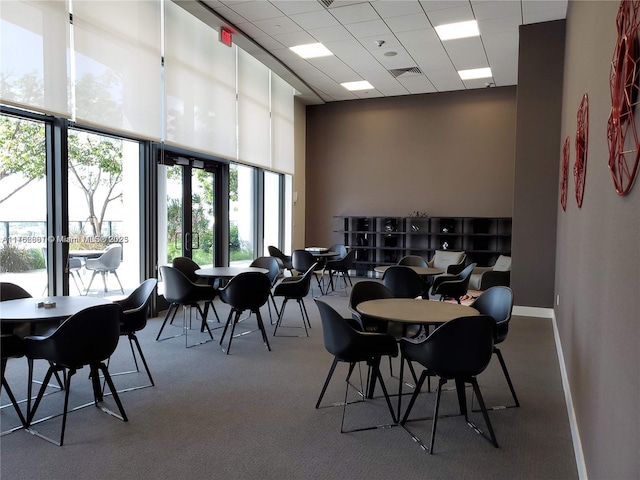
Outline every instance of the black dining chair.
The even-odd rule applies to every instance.
[[[294,269],[300,274],[309,270],[312,265],[315,265],[314,270],[314,275],[321,294],[323,293],[322,279],[323,263],[318,261],[313,254],[303,249],[297,249],[292,252],[292,264]],[[315,274],[319,272],[319,275]]]
[[[185,336],[185,346],[188,348],[208,342],[213,340],[213,336],[207,322],[207,317],[209,306],[218,294],[217,290],[208,285],[201,285],[193,283],[181,271],[169,266],[160,266],[160,273],[164,283],[164,297],[170,304],[160,329],[156,337],[156,341],[161,341],[181,336]],[[190,345],[188,342],[188,334],[191,324],[191,316],[193,308],[196,308],[201,317],[201,332],[207,331],[210,338],[200,342]],[[173,320],[180,305],[183,307],[183,323],[182,332],[172,336],[166,337],[161,339],[160,337],[169,319]],[[199,304],[200,301],[204,302],[204,310],[202,310]],[[187,321],[187,309],[189,313],[189,321]]]
[[[20,408],[19,403],[16,399],[6,379],[5,374],[7,364],[9,359],[23,357],[25,353],[25,346],[23,340],[19,337],[10,333],[3,333],[0,335],[1,341],[0,347],[1,365],[1,385],[5,390],[10,401],[18,416],[22,427],[27,427],[27,422]]]
[[[400,423],[406,428],[406,423],[427,376],[439,376],[430,442],[427,448],[413,433],[409,432],[420,445],[432,454],[440,405],[442,388],[449,380],[455,380],[460,411],[468,425],[491,441],[497,449],[498,444],[480,391],[476,377],[485,370],[490,361],[493,351],[496,322],[492,317],[484,315],[457,318],[445,323],[423,340],[404,339],[400,342],[403,357],[423,366],[425,370],[421,373],[408,406]],[[469,418],[465,393],[465,384],[471,384],[475,395],[478,400],[489,434],[488,438]]]
[[[266,274],[255,272],[245,272],[237,275],[230,280],[224,288],[220,289],[220,297],[223,302],[229,304],[231,309],[224,328],[220,341],[221,346],[227,332],[229,326],[231,325],[230,337],[227,345],[224,349],[225,353],[229,354],[232,341],[235,334],[235,329],[240,319],[241,314],[247,310],[254,314],[256,318],[258,328],[253,330],[242,332],[238,336],[257,331],[261,332],[264,344],[270,352],[271,351],[262,317],[260,313],[260,309],[264,304],[268,302],[271,289],[271,282]]]
[[[341,425],[341,433],[345,433],[379,428],[379,425],[348,430],[344,430],[344,423],[350,383],[349,381],[356,364],[364,361],[371,369],[371,374],[380,384],[393,424],[398,423],[391,403],[390,398],[379,368],[381,357],[386,356],[395,357],[399,354],[396,340],[391,336],[383,333],[363,332],[355,330],[333,307],[318,299],[314,299],[318,307],[322,323],[324,344],[327,351],[334,356],[333,361],[316,404],[316,409],[320,408],[322,400],[338,363],[343,362],[349,364],[348,373],[345,382],[345,393]]]
[[[416,255],[406,255],[399,260],[397,264],[399,265],[412,266],[424,267],[428,267],[427,261],[423,257]]]
[[[268,251],[270,256],[280,259],[283,263],[283,267],[291,272],[294,268],[292,264],[292,256],[284,254],[280,249],[274,246],[268,246]]]
[[[100,386],[100,372],[102,373],[120,413],[120,416],[103,407],[104,411],[126,422],[128,419],[106,365],[104,361],[112,355],[118,343],[123,312],[118,304],[106,304],[87,308],[68,318],[53,332],[47,336],[29,336],[25,338],[25,354],[30,359],[44,359],[51,362],[32,408],[28,413],[27,423],[31,425],[53,372],[63,372],[65,380],[65,394],[61,432],[59,442],[34,431],[37,435],[59,446],[63,446],[71,385],[71,381],[77,370],[89,365],[95,406],[100,407],[99,403],[103,402],[104,395]],[[31,377],[29,381],[28,394],[31,398]]]
[[[331,259],[326,261],[324,269],[329,274],[329,282],[325,294],[335,290],[334,281],[334,276],[341,276],[344,282],[345,292],[348,285],[353,287],[353,283],[348,272],[354,268],[355,256],[357,251],[354,249],[346,253],[342,258],[336,259]]]
[[[155,384],[146,360],[141,348],[139,340],[136,333],[140,331],[146,327],[149,311],[151,296],[157,284],[156,278],[150,278],[141,283],[126,299],[113,301],[123,309],[122,322],[120,326],[120,336],[127,336],[133,357],[135,366],[135,370],[110,374],[113,376],[140,372],[133,344],[135,343],[139,355],[151,384],[129,388],[119,391],[121,392],[139,389],[156,385]]]
[[[271,303],[267,302],[270,319],[270,322],[273,326],[274,322],[271,310],[271,304],[273,304],[277,318],[279,311],[277,307],[273,293],[273,289],[281,276],[282,276],[282,263],[278,258],[271,256],[262,256],[255,259],[250,265],[251,267],[255,267],[267,269],[268,271],[267,275],[271,283],[271,288],[269,296]]]
[[[206,278],[198,275],[195,271],[201,268],[197,263],[190,258],[180,256],[182,257],[175,257],[172,261],[172,267],[178,270],[182,273],[193,283],[197,285],[210,286],[217,293],[222,284],[221,279]],[[212,299],[209,304],[215,315],[218,323],[221,323],[214,303]]]
[[[493,353],[497,356],[514,401],[514,405],[493,407],[490,409],[497,409],[513,407],[519,407],[520,404],[517,396],[505,362],[502,353],[497,345],[505,341],[508,335],[513,305],[513,292],[509,287],[501,286],[494,286],[483,292],[471,305],[483,315],[490,315],[496,322],[496,327]]]
[[[461,303],[460,298],[467,294],[471,273],[476,266],[475,262],[467,266],[457,275],[445,275],[439,276],[434,279],[431,291],[432,295],[440,295],[440,302],[449,299],[455,299],[459,305]]]
[[[419,275],[412,269],[407,266],[395,265],[391,265],[384,273],[382,279],[383,284],[391,291],[396,298],[415,298],[423,295],[423,282]]]
[[[316,270],[317,264],[313,263],[302,276],[287,277],[277,284],[273,292],[274,297],[283,297],[283,301],[274,330],[273,335],[276,336],[278,328],[283,327],[282,324],[287,303],[290,300],[296,300],[300,308],[303,326],[306,336],[308,336],[308,330],[311,326],[305,304],[304,299],[309,293],[311,285],[311,277]],[[298,327],[291,327],[287,326],[287,328],[300,328]]]

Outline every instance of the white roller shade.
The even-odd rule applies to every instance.
[[[270,107],[269,103],[270,93],[269,77],[270,73],[268,68],[243,50],[238,49],[238,114],[239,162],[270,168],[271,147],[270,142]]]
[[[2,0],[0,7],[0,99],[4,103],[37,111],[67,117],[71,117],[69,44],[70,32],[69,14],[66,1],[30,1]]]
[[[271,74],[272,148],[272,169],[278,171],[290,174],[294,174],[294,88],[272,72]]]
[[[135,1],[125,0],[113,1],[73,0],[75,68],[76,121],[129,133],[158,141],[161,136],[161,36],[160,1]]]
[[[168,143],[205,152],[230,159],[237,159],[236,121],[236,58],[235,47],[228,47],[219,41],[218,32],[170,1],[165,3],[165,110],[165,138]]]

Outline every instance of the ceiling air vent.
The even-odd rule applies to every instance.
[[[334,0],[318,0],[325,8],[329,8],[334,2]]]
[[[389,71],[393,76],[397,78],[401,76],[405,77],[418,75],[422,75],[422,71],[417,67],[409,67],[405,68],[402,68],[389,70]]]

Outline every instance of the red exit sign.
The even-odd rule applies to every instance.
[[[220,33],[220,39],[222,43],[230,47],[232,46],[232,31],[226,27],[222,27]]]

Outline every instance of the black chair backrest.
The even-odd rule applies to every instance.
[[[471,306],[477,310],[483,315],[487,315],[493,317],[497,324],[495,343],[501,343],[507,336],[513,305],[513,292],[509,287],[501,286],[494,286],[485,291],[475,300]]]
[[[272,286],[274,285],[280,274],[280,265],[276,257],[272,256],[262,256],[255,259],[251,264],[252,267],[264,268],[269,270],[267,275],[271,282]]]
[[[369,280],[363,280],[354,284],[351,291],[349,301],[349,308],[354,311],[356,311],[356,306],[365,301],[377,299],[394,298],[393,292],[387,288],[384,284],[377,281]]]
[[[314,299],[318,307],[322,324],[324,345],[327,351],[340,360],[347,362],[352,362],[364,360],[371,354],[379,353],[395,356],[397,352],[397,344],[394,338],[386,334],[367,333],[359,332],[350,326],[347,320],[338,313],[333,307],[318,299]],[[374,339],[376,343],[372,344]]]
[[[148,313],[148,309],[152,293],[157,284],[156,278],[150,278],[141,283],[126,299],[114,301],[124,310],[123,319],[123,330],[130,331],[136,331],[140,330],[146,326]]]
[[[382,280],[384,285],[393,293],[396,298],[415,298],[423,293],[424,285],[419,275],[409,267],[405,266],[394,265],[389,267],[384,273]]]
[[[355,260],[356,250],[350,250],[345,256],[337,260],[330,260],[326,262],[326,268],[336,270],[345,271],[352,270],[353,266]]]
[[[467,282],[467,286],[471,275],[473,271],[477,264],[476,263],[472,263],[468,265],[456,276],[460,279],[464,281],[465,279]]]
[[[493,354],[494,336],[496,325],[495,321],[492,317],[484,315],[460,317],[447,322],[435,330],[431,335],[421,342],[422,347],[418,352],[414,351],[414,359],[440,377],[448,379],[459,377],[470,377],[481,373],[488,365]]]
[[[172,266],[176,269],[183,273],[191,282],[195,283],[201,278],[194,272],[199,269],[201,269],[199,265],[191,259],[187,257],[175,257],[172,261]]]
[[[302,249],[292,251],[292,264],[293,268],[299,272],[305,272],[313,265],[317,263],[316,258],[309,252]],[[318,266],[315,267],[318,268]]]
[[[427,261],[423,257],[416,255],[407,255],[402,258],[398,261],[398,265],[412,266],[427,267]]]
[[[271,289],[271,283],[268,276],[262,273],[254,272],[244,272],[235,276],[229,281],[225,287],[220,290],[220,297],[222,301],[228,304],[233,308],[240,311],[249,310],[255,311],[265,304],[268,300]]]
[[[347,254],[347,250],[345,245],[343,244],[333,244],[329,249],[329,250],[338,254],[337,256],[331,257],[329,258],[332,260],[339,260],[344,258]]]
[[[33,297],[26,290],[19,286],[15,284],[7,282],[0,282],[0,301],[28,298]]]
[[[164,284],[164,295],[166,300],[171,303],[178,303],[176,304],[188,303],[192,296],[195,284],[189,280],[189,278],[178,269],[168,266],[160,266],[160,271]]]
[[[45,358],[50,361],[71,368],[79,368],[88,364],[100,362],[110,357],[115,350],[118,343],[123,312],[119,305],[114,303],[86,308],[65,320],[60,326],[44,339],[39,347],[40,353],[46,352]]]
[[[19,337],[10,333],[2,333],[0,336],[0,353],[2,359],[23,357],[25,352],[25,348],[23,340]],[[4,374],[4,370],[2,373]]]

